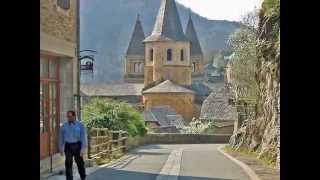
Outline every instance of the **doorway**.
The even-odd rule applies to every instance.
[[[53,155],[59,151],[58,144],[60,121],[59,116],[60,118],[60,111],[59,107],[60,93],[59,65],[59,61],[56,57],[50,56],[40,55],[40,159],[43,159]]]

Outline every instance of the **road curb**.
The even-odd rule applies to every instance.
[[[262,179],[257,176],[257,175],[249,166],[233,157],[225,152],[222,148],[223,148],[226,146],[224,145],[217,147],[217,150],[232,161],[242,168],[248,175],[251,179],[252,180],[260,180]]]

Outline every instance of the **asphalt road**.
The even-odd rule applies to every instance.
[[[86,180],[251,180],[242,169],[219,152],[216,149],[221,145],[217,144],[196,144],[192,145],[152,145],[141,147],[129,153],[129,158],[125,159],[125,160],[110,166],[102,168],[89,175]]]

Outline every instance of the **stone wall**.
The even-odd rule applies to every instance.
[[[168,65],[164,65],[160,71],[163,79],[168,79],[177,84],[186,86],[191,85],[191,70],[190,66],[184,66]]]
[[[125,60],[124,79],[127,82],[132,83],[136,82],[143,83],[144,81],[144,61],[145,61],[143,56],[127,56]],[[134,68],[135,63],[140,63],[142,68],[141,71],[142,72],[135,72],[134,70],[135,66]]]
[[[229,134],[231,136],[233,133],[234,129],[234,125],[230,125],[230,126],[219,127],[213,126],[212,128],[212,132],[216,133],[217,134]]]
[[[194,102],[194,94],[188,93],[154,93],[150,94],[145,94],[144,96],[144,100],[145,108],[148,109],[155,106],[165,106],[165,105],[169,106],[175,110],[178,114],[181,114],[187,123],[191,121],[193,117],[197,116],[198,112],[195,111]]]
[[[190,50],[190,42],[153,42],[151,43],[146,43],[146,49],[145,53],[146,53],[145,57],[150,57],[150,49],[153,49],[153,61],[147,58],[146,61],[146,66],[154,67],[152,69],[153,73],[152,77],[152,81],[156,81],[160,79],[169,79],[179,84],[184,85],[191,85],[191,73]],[[167,61],[167,50],[172,48],[172,61]],[[180,59],[180,51],[184,49],[184,59],[182,62]],[[149,79],[148,74],[146,74],[145,79]]]
[[[41,0],[40,3],[40,30],[45,33],[55,37],[59,39],[62,39],[66,41],[75,43],[76,41],[76,0],[70,0],[70,9],[66,10],[61,9],[57,4],[57,0]]]
[[[155,144],[209,144],[214,143],[221,144],[228,143],[229,139],[230,139],[230,135],[214,135],[194,134],[184,134],[164,133],[150,133],[143,137],[128,138],[130,139],[128,141],[129,149],[144,145]]]
[[[60,103],[60,115],[61,123],[65,122],[66,118],[66,115],[67,111],[74,109],[73,82],[74,81],[73,76],[73,61],[69,59],[65,59],[65,60],[60,61],[60,89],[61,87],[60,94],[60,98],[61,96]]]
[[[191,56],[190,59],[191,63],[195,63],[196,67],[195,65],[195,72],[192,72],[192,79],[195,80],[199,79],[199,75],[201,78],[204,74],[204,64],[203,57],[201,56]]]

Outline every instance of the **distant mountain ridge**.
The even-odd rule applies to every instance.
[[[94,68],[94,77],[92,80],[89,76],[83,75],[82,82],[87,83],[108,83],[114,81],[121,81],[123,77],[123,59],[129,43],[136,19],[138,13],[140,15],[141,23],[146,36],[150,35],[157,15],[160,4],[160,0],[81,0],[81,19],[80,23],[81,29],[80,35],[81,49],[92,49],[98,51]],[[201,45],[205,55],[211,51],[223,49],[226,47],[226,40],[231,33],[241,25],[237,22],[234,22],[222,20],[209,20],[192,12],[192,17]],[[184,6],[177,3],[177,6],[183,28],[185,30],[187,23],[189,10]]]

